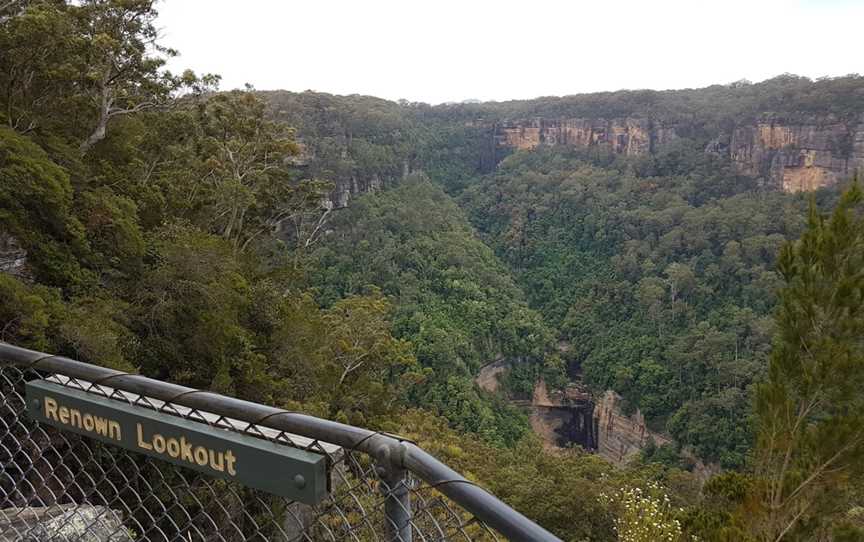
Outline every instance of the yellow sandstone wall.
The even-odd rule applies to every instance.
[[[864,168],[864,117],[850,122],[827,118],[817,118],[804,122],[766,117],[756,122],[735,127],[730,134],[721,134],[707,146],[706,151],[728,156],[742,173],[762,179],[765,184],[790,192],[809,191],[835,184]],[[652,153],[678,136],[675,127],[644,118],[588,119],[535,119],[498,124],[494,130],[494,142],[497,148],[527,150],[543,145],[583,148],[595,147],[628,156],[636,156]]]
[[[621,397],[613,391],[607,390],[597,403],[595,407],[594,414],[597,426],[598,454],[615,463],[624,464],[653,440],[657,446],[672,443],[672,439],[666,435],[654,432],[647,428],[644,416],[638,410],[630,415],[625,415],[621,407]]]
[[[607,120],[601,119],[539,119],[499,125],[495,131],[496,144],[501,147],[523,150],[533,149],[541,145],[557,145],[577,147],[602,147],[616,153],[634,156],[652,152],[653,146],[674,137],[672,131],[655,127],[652,122],[645,119],[634,119],[628,118]]]

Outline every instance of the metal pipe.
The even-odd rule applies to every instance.
[[[469,481],[414,444],[402,441],[394,437],[369,430],[208,392],[97,366],[59,356],[54,356],[0,342],[0,363],[13,364],[95,383],[102,383],[116,389],[207,412],[335,444],[346,448],[363,452],[388,463],[397,470],[406,469],[442,493],[479,519],[513,541],[561,542],[559,539],[475,484]],[[404,503],[399,497],[393,501],[394,511],[397,505],[405,511]],[[409,538],[403,538],[406,542],[410,540],[410,521],[407,528]],[[405,528],[401,519],[396,525]]]
[[[558,538],[541,527],[474,483],[468,480],[427,452],[411,443],[403,443],[400,445],[406,449],[404,456],[406,468],[424,481],[473,514],[485,523],[499,532],[510,540],[519,541],[562,542]]]
[[[412,542],[412,513],[410,489],[407,484],[407,470],[391,462],[391,464],[379,466],[378,473],[382,480],[381,491],[385,498],[386,540],[396,542]]]

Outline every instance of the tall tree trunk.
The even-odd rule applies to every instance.
[[[79,150],[82,155],[86,154],[94,145],[105,138],[107,131],[107,125],[110,115],[112,101],[110,96],[111,92],[109,88],[107,79],[111,72],[106,75],[106,79],[102,84],[100,105],[99,110],[99,117],[95,128],[84,142],[81,143]]]

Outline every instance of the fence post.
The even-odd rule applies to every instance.
[[[350,464],[344,457],[340,461],[346,471],[338,474],[345,484],[348,476],[356,476],[363,484],[348,485],[345,490],[361,510],[363,524],[368,526],[368,511],[362,508],[374,500],[376,519],[380,518],[383,498],[385,525],[370,526],[377,532],[386,530],[390,542],[411,542],[414,528],[423,539],[425,528],[436,528],[440,536],[446,536],[431,508],[439,502],[438,498],[426,503],[421,497],[414,505],[420,514],[421,521],[414,521],[411,492],[421,489],[436,489],[445,508],[450,500],[495,537],[492,529],[512,541],[557,542],[561,540],[464,477],[413,443],[387,434],[207,392],[18,347],[0,341],[0,382],[4,392],[12,389],[12,396],[24,400],[17,386],[24,387],[24,376],[36,371],[59,384],[75,388],[83,382],[99,390],[101,385],[110,380],[110,389],[126,398],[139,396],[143,399],[165,402],[193,412],[208,413],[225,420],[236,429],[239,422],[317,441],[327,455],[340,446],[344,454],[356,452],[373,459],[374,473],[368,472],[367,458]],[[23,416],[23,406],[0,400],[0,415]],[[349,524],[344,536],[356,538],[352,520],[346,519],[338,499],[330,501],[336,512]],[[355,495],[354,490],[371,491],[370,482],[377,476],[381,498],[371,499],[369,494]],[[0,437],[17,439],[17,427],[0,424]],[[289,509],[289,514],[300,529],[307,529],[304,516]],[[168,503],[172,506],[184,506],[170,487],[172,494]],[[189,420],[217,426],[211,419],[201,419],[184,414]],[[9,498],[7,487],[0,487],[0,504]],[[449,526],[454,532],[466,535],[462,524]],[[2,370],[8,367],[13,369],[13,379],[6,378]],[[33,502],[40,497],[28,495],[22,499]],[[30,482],[22,479],[21,486],[33,488]],[[28,435],[32,445],[41,445]],[[14,488],[12,496],[20,494],[19,488]],[[0,505],[0,520],[6,516]]]
[[[385,497],[385,517],[387,537],[388,542],[412,542],[411,507],[411,497],[408,485],[407,471],[401,464],[398,458],[403,452],[402,446],[384,447],[379,457],[379,463],[377,471],[382,481],[381,490]]]

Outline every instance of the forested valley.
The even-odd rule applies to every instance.
[[[783,190],[766,171],[744,170],[717,138],[769,116],[789,125],[816,122],[864,126],[864,77],[815,80],[794,76],[681,91],[626,91],[498,103],[427,104],[308,92],[220,90],[218,75],[166,72],[163,62],[176,52],[156,46],[155,10],[144,0],[80,3],[34,0],[3,3],[0,18],[0,330],[2,341],[412,438],[564,540],[864,540],[864,344],[864,198],[852,171],[811,190]],[[596,399],[611,391],[620,397],[621,416],[642,415],[651,432],[666,437],[615,463],[576,443],[555,447],[533,431],[527,402],[540,382],[558,395],[576,389]],[[500,130],[537,119],[651,119],[651,126],[675,126],[675,136],[653,140],[645,152],[622,152],[615,143],[510,145]],[[503,367],[493,392],[475,382],[482,368],[496,361]],[[831,152],[849,162],[858,140],[830,141]]]

